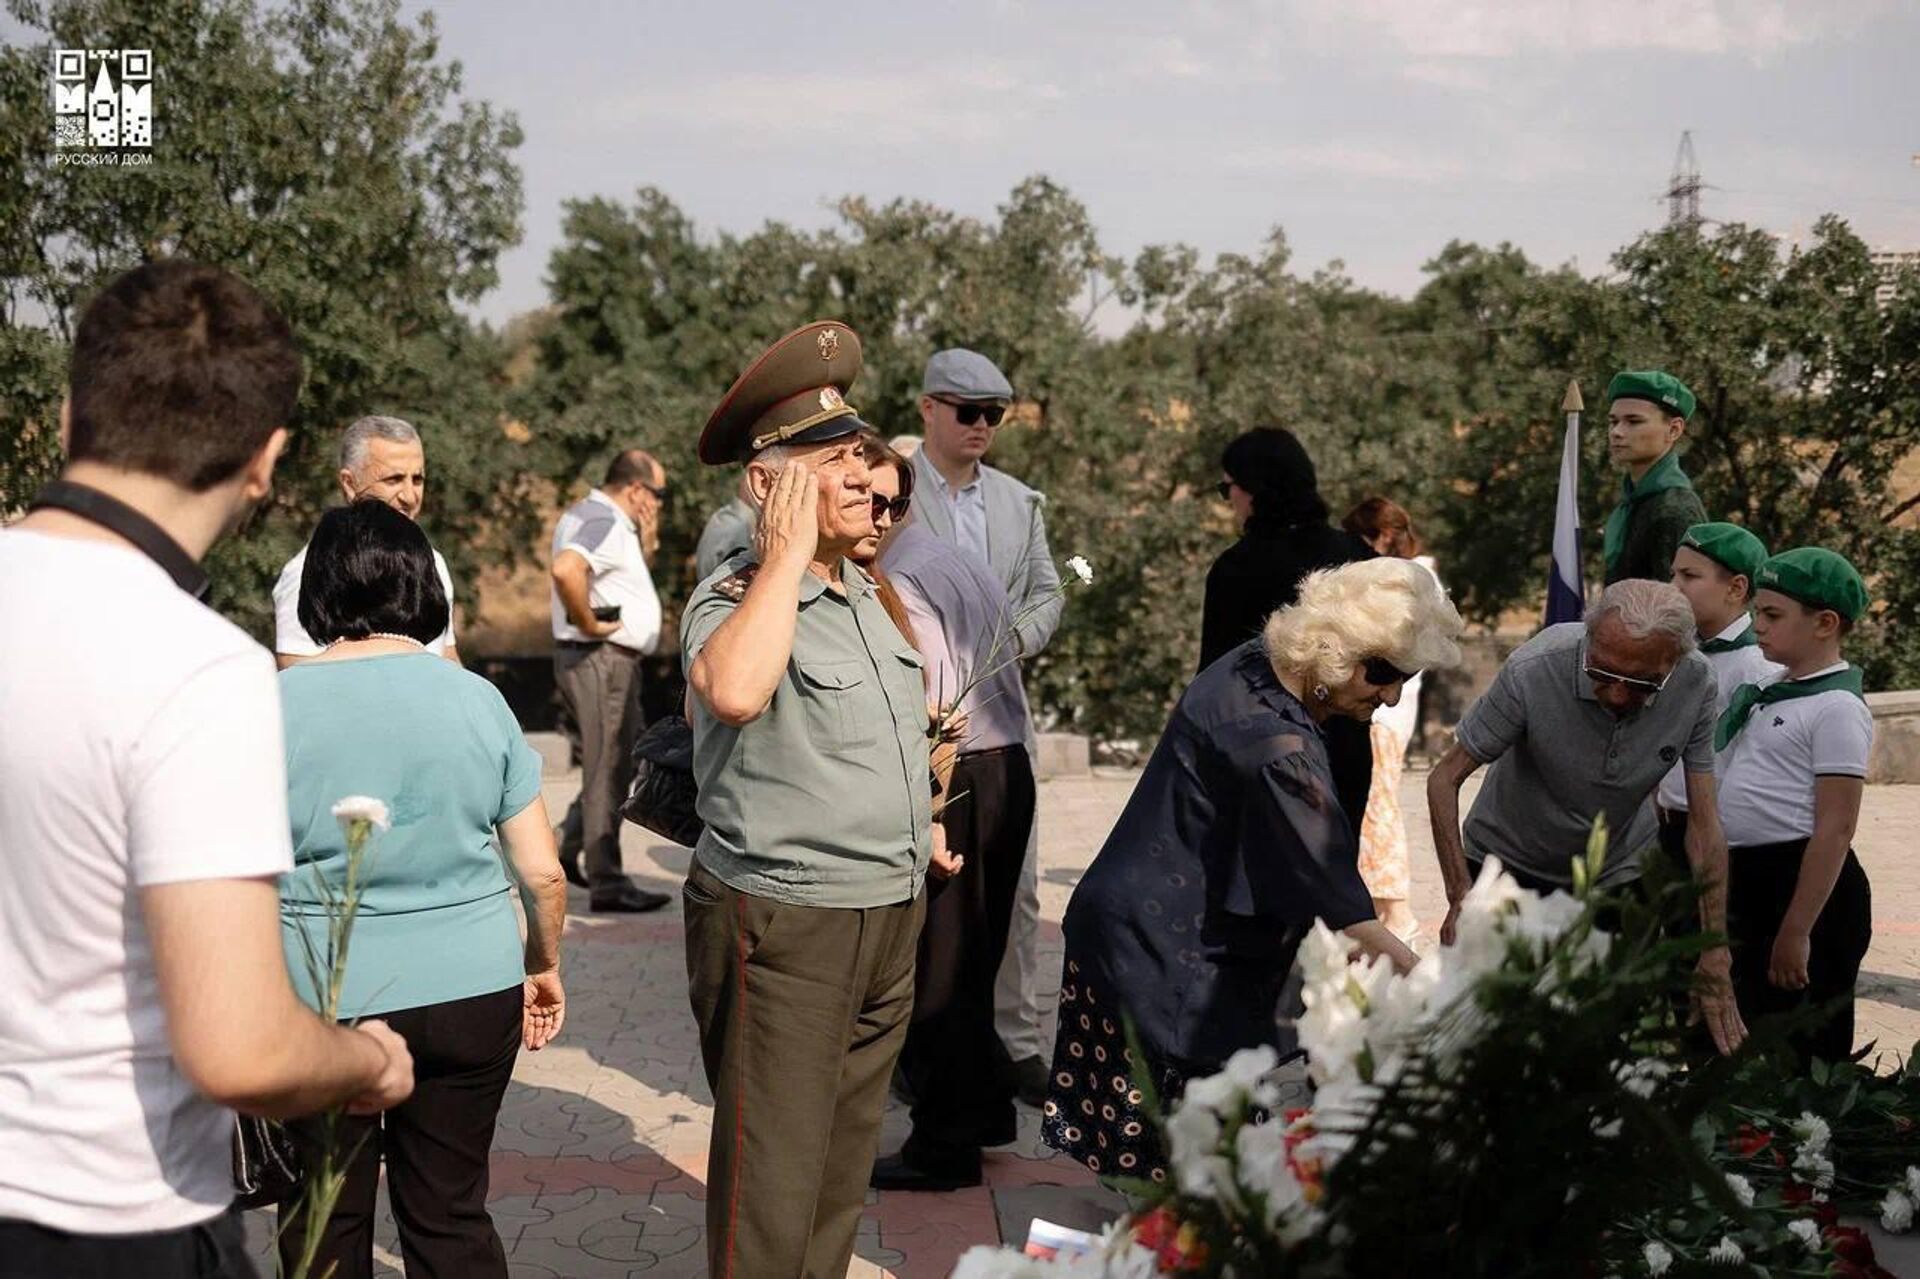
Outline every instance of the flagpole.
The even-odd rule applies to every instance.
[[[1556,506],[1545,621],[1547,625],[1580,620],[1585,608],[1579,505],[1580,424],[1584,406],[1577,379],[1569,381],[1562,405],[1565,424]]]

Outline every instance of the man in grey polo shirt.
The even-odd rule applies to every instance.
[[[871,480],[860,421],[843,397],[861,367],[859,339],[844,325],[820,321],[779,340],[738,379],[709,420],[698,446],[704,464],[743,463],[758,516],[753,544],[696,589],[682,620],[702,832],[684,888],[689,993],[715,1109],[707,1175],[708,1272],[716,1279],[845,1274],[862,1210],[890,1078],[908,1025],[931,839],[932,786],[923,660],[890,621],[871,580],[846,555],[873,533]]]
[[[1609,586],[1583,623],[1550,627],[1516,651],[1458,726],[1456,743],[1434,768],[1427,785],[1435,845],[1450,907],[1440,939],[1451,945],[1461,903],[1486,857],[1496,857],[1522,886],[1540,893],[1572,885],[1571,862],[1583,853],[1595,817],[1604,815],[1611,843],[1600,884],[1613,887],[1639,878],[1641,855],[1657,843],[1657,822],[1649,798],[1677,760],[1683,764],[1691,814],[1686,850],[1700,893],[1701,922],[1707,932],[1724,936],[1727,848],[1718,817],[1713,768],[1715,686],[1710,666],[1694,647],[1695,623],[1685,596],[1668,584],[1631,579]],[[1695,1005],[1720,1051],[1731,1052],[1746,1035],[1728,983],[1731,957],[1724,944],[1701,955],[1695,986]],[[1468,775],[1490,764],[1488,777],[1467,819],[1463,847],[1458,794]]]

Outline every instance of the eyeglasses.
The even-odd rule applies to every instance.
[[[1395,684],[1402,684],[1414,678],[1417,673],[1408,673],[1400,670],[1385,658],[1372,657],[1364,660],[1362,664],[1363,674],[1368,683],[1377,687],[1385,687]]]
[[[1598,686],[1618,686],[1650,696],[1661,692],[1671,677],[1671,672],[1657,681],[1621,675],[1592,665],[1586,665],[1583,669],[1585,675]]]
[[[1232,489],[1236,486],[1234,481],[1227,479],[1223,479],[1214,486],[1221,500],[1229,500]]]
[[[950,400],[940,400],[954,409],[956,420],[960,425],[970,427],[975,425],[983,419],[989,428],[997,428],[1003,419],[1007,407],[999,404],[983,404]]]
[[[910,508],[911,496],[904,495],[890,499],[876,493],[872,498],[872,517],[876,522],[884,515],[888,516],[895,524],[905,518]]]
[[[639,485],[657,500],[664,502],[668,495],[669,490],[663,486],[656,486],[641,480]]]

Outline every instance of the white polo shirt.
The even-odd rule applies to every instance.
[[[1757,644],[1725,652],[1704,653],[1716,682],[1716,714],[1724,714],[1735,689],[1746,683],[1765,684],[1784,674],[1784,668],[1766,658]],[[1678,765],[1664,778],[1658,790],[1658,802],[1668,812],[1684,813],[1689,810],[1683,766]],[[1751,615],[1743,614],[1713,639],[1731,642],[1752,629]]]
[[[1778,843],[1811,837],[1814,829],[1816,779],[1823,776],[1866,777],[1873,736],[1872,712],[1861,699],[1841,689],[1756,707],[1743,730],[1718,757],[1719,805],[1728,843],[1732,848]],[[1844,662],[1805,677],[1811,679],[1847,669]]]
[[[637,653],[651,653],[658,643],[662,622],[661,606],[646,563],[636,523],[597,487],[563,514],[556,527],[551,546],[552,557],[571,549],[587,561],[590,569],[589,602],[595,607],[620,606],[620,627],[607,640]],[[571,623],[556,587],[550,587],[552,633],[557,640],[579,643],[597,643],[597,637],[586,635]]]
[[[249,636],[181,591],[157,565],[130,547],[15,530],[0,531],[0,1211],[0,1215],[68,1232],[114,1234],[177,1230],[214,1218],[231,1202],[231,1113],[197,1094],[172,1057],[139,890],[184,881],[276,877],[292,867],[280,705],[272,660]],[[138,626],[101,625],[101,604]]]
[[[308,657],[323,653],[325,646],[314,641],[299,620],[298,605],[301,583],[309,547],[304,547],[284,566],[273,589],[276,629],[275,652],[283,656]],[[448,625],[442,633],[426,646],[429,652],[442,656],[455,645],[452,609],[454,594],[449,569],[438,549],[432,551],[434,563],[449,605]]]

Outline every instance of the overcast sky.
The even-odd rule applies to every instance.
[[[564,198],[595,193],[625,199],[643,184],[661,187],[706,230],[749,231],[769,218],[818,227],[841,194],[921,198],[985,219],[1023,176],[1044,172],[1086,202],[1108,248],[1128,255],[1147,243],[1185,241],[1209,253],[1253,249],[1272,225],[1283,226],[1304,271],[1338,258],[1361,284],[1403,294],[1419,287],[1422,264],[1451,238],[1516,242],[1537,260],[1603,271],[1611,251],[1665,218],[1663,195],[1682,129],[1693,129],[1708,218],[1751,221],[1791,236],[1828,209],[1844,214],[1871,244],[1920,248],[1920,3],[1892,0],[1282,0],[1265,3],[1015,0],[963,5],[898,0],[546,3],[535,20],[523,0],[409,4],[439,14],[446,54],[465,63],[468,93],[516,111],[524,127],[525,241],[503,260],[501,286],[479,309],[496,322],[539,303]]]

